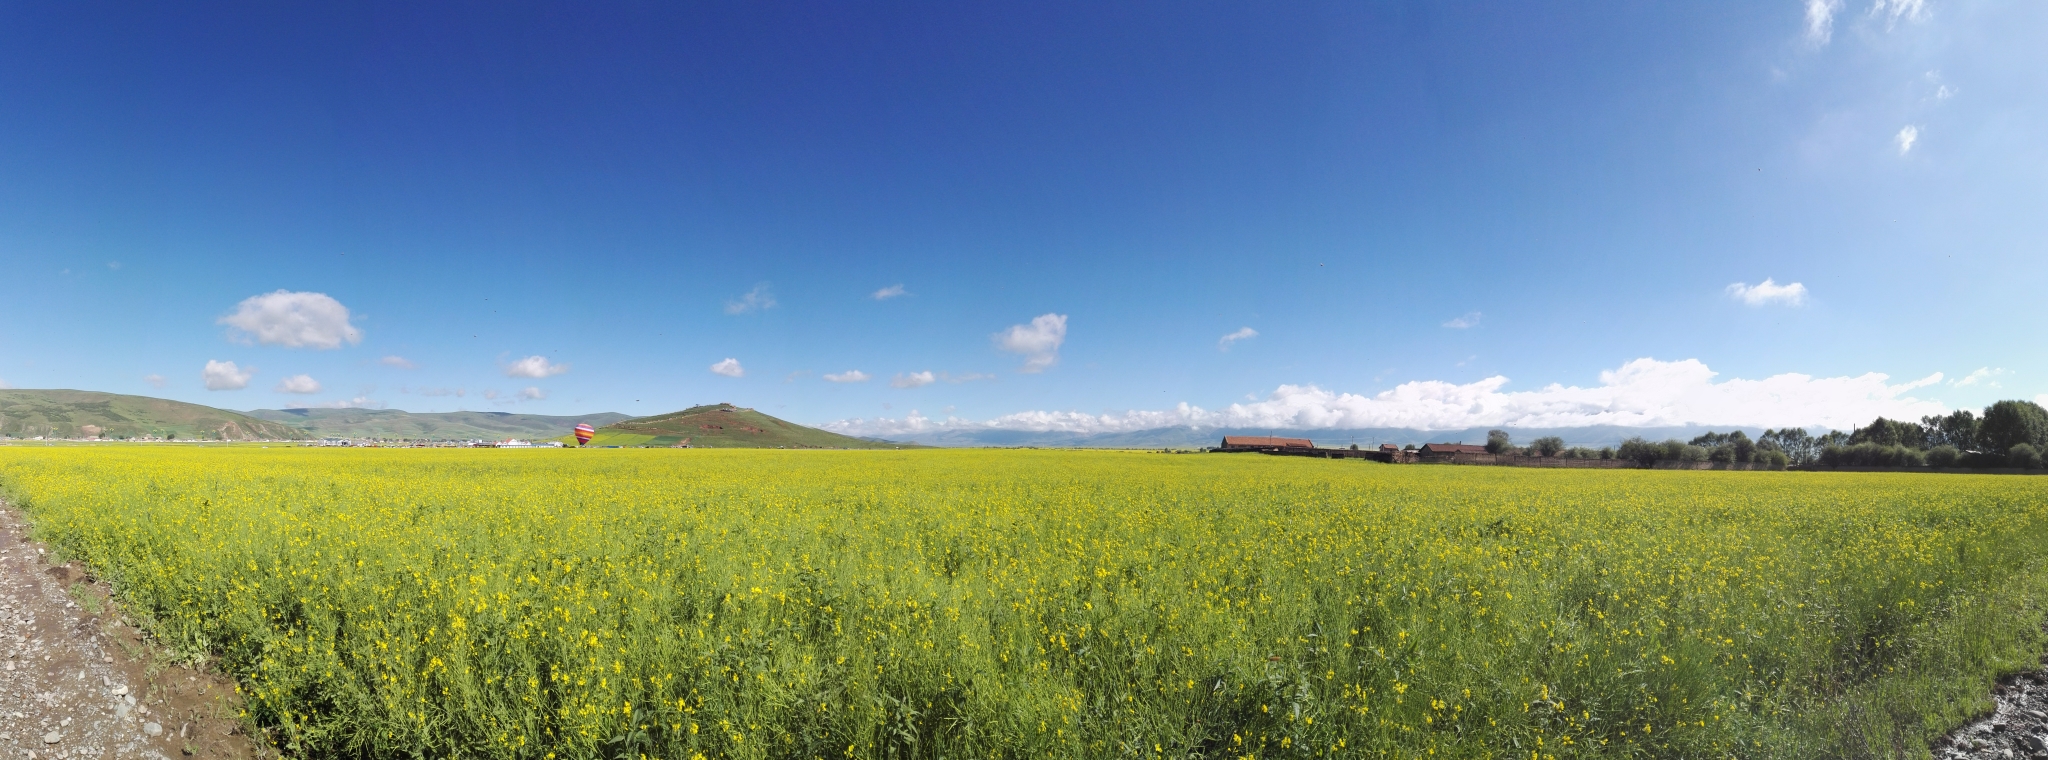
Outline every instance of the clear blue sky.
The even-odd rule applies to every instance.
[[[921,418],[1111,428],[1224,414],[1308,424],[1609,421],[1804,424],[2048,394],[2048,146],[2048,3],[1775,0],[1707,3],[1041,3],[1019,4],[0,3],[0,383],[156,395],[235,409],[353,403],[407,409],[649,413],[726,400],[802,422],[877,432]]]

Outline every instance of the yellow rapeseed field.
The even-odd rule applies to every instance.
[[[2048,479],[1998,476],[1538,470],[1126,452],[899,451],[885,452],[55,448],[0,446],[0,483],[45,539],[109,579],[126,608],[170,648],[209,656],[241,682],[250,716],[293,756],[574,758],[1213,757],[1798,757],[1924,755],[1926,740],[1981,706],[1991,676],[2027,665],[2039,651]]]

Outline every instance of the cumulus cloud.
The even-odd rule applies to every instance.
[[[870,379],[870,375],[856,369],[840,373],[828,373],[821,376],[827,381],[837,383],[851,383],[864,382]]]
[[[306,374],[299,374],[283,378],[275,388],[274,392],[300,394],[311,394],[320,392],[323,388],[318,381]]]
[[[1039,373],[1057,363],[1059,350],[1067,333],[1067,315],[1048,313],[1035,318],[1028,324],[1014,325],[1007,330],[992,336],[1000,350],[1025,356],[1027,362],[1019,371],[1025,373]]]
[[[1218,342],[1218,351],[1228,351],[1232,344],[1238,341],[1256,337],[1260,334],[1255,330],[1247,326],[1221,337]]]
[[[912,388],[924,386],[936,382],[937,377],[932,371],[922,371],[906,374],[900,373],[894,376],[891,381],[891,386],[898,388]]]
[[[528,401],[542,400],[546,398],[546,393],[541,389],[537,387],[528,387],[521,390],[518,394],[518,399]]]
[[[770,285],[764,282],[757,285],[751,290],[737,299],[727,301],[725,308],[727,314],[737,315],[759,310],[774,308],[778,303],[770,291]]]
[[[570,365],[563,363],[552,363],[544,357],[536,355],[519,359],[503,367],[504,376],[540,379],[563,374],[570,370]]]
[[[1442,323],[1442,327],[1453,329],[1467,329],[1478,326],[1483,316],[1481,312],[1474,311]]]
[[[1752,286],[1739,282],[1728,285],[1725,290],[1728,295],[1752,307],[1759,307],[1772,304],[1780,304],[1797,307],[1803,305],[1808,291],[1803,284],[1796,282],[1783,285],[1776,284],[1772,278],[1767,278],[1762,282]]]
[[[709,368],[712,373],[728,377],[738,378],[744,376],[744,370],[740,363],[737,359],[729,357],[723,360],[713,364]]]
[[[204,386],[208,391],[236,390],[245,388],[256,372],[256,368],[241,369],[232,361],[218,361],[208,360],[202,372]]]
[[[2000,368],[1996,369],[1987,367],[1982,367],[1949,383],[1954,387],[1967,387],[1981,383],[1991,388],[1997,388],[2001,385],[1994,379],[2006,373],[2004,369]]]
[[[142,379],[153,388],[161,389],[167,386],[167,379],[163,376],[159,374],[150,374],[143,377]]]
[[[1901,156],[1907,155],[1917,141],[1919,134],[1917,126],[1907,125],[1896,134],[1894,140]]]
[[[350,312],[343,304],[323,293],[279,291],[251,297],[239,303],[235,312],[216,321],[229,327],[232,338],[244,343],[250,342],[296,348],[337,349],[344,344],[355,345],[361,342],[362,332],[352,325]]]
[[[903,284],[900,283],[879,289],[870,295],[874,300],[886,300],[897,297],[908,295]]]
[[[1841,0],[1806,0],[1805,8],[1806,36],[1809,42],[1815,45],[1825,45],[1831,39],[1834,15],[1841,6]]]
[[[379,360],[379,364],[391,367],[408,370],[417,368],[415,363],[403,357],[395,355],[388,355],[383,357]]]
[[[1412,381],[1374,395],[1331,392],[1312,385],[1283,385],[1263,399],[1211,411],[1182,402],[1173,409],[1102,414],[1052,411],[1019,412],[980,422],[950,417],[936,420],[913,414],[901,419],[850,419],[824,424],[825,429],[852,435],[902,436],[953,429],[987,429],[1094,434],[1170,428],[1335,429],[1378,428],[1457,430],[1478,427],[1536,427],[1725,425],[1762,427],[1813,426],[1848,429],[1877,417],[1912,419],[1948,411],[1940,402],[1913,397],[1910,392],[1941,382],[1941,373],[1895,385],[1885,373],[1823,378],[1790,372],[1758,380],[1738,379],[1715,381],[1716,373],[1697,360],[1665,361],[1642,357],[1602,374],[1594,387],[1551,385],[1528,391],[1507,391],[1508,378],[1496,376],[1465,384],[1436,381]]]

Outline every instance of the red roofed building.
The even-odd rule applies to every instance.
[[[1313,443],[1308,439],[1289,438],[1266,436],[1225,436],[1222,440],[1221,448],[1225,450],[1246,450],[1300,448],[1313,448]]]
[[[1483,445],[1450,444],[1442,443],[1428,443],[1423,445],[1419,453],[1424,455],[1439,454],[1483,454],[1488,453]]]

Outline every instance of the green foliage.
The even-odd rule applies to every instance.
[[[1819,460],[1822,464],[1832,466],[1888,467],[1915,467],[1927,464],[1925,454],[1919,450],[1897,445],[1883,445],[1867,442],[1844,446],[1836,445],[1825,447]]]
[[[1880,417],[1867,426],[1855,429],[1849,437],[1849,445],[1871,443],[1883,447],[1899,446],[1917,449],[1926,447],[1927,434],[1923,427],[1917,423],[1891,420]]]
[[[1072,452],[555,452],[0,448],[0,481],[25,501],[37,533],[91,565],[160,639],[209,650],[239,682],[243,707],[293,757],[823,757],[1504,757],[1509,746],[1561,757],[1858,757],[1869,747],[1918,747],[1971,714],[1989,680],[2039,652],[2048,480],[1894,475],[1567,471],[1448,467],[1360,467],[1307,459]]]
[[[2044,461],[2039,450],[2031,444],[2021,443],[2013,446],[2008,450],[2007,457],[2010,466],[2028,469],[2040,469]]]
[[[1928,466],[1948,468],[1957,466],[1961,458],[1961,453],[1954,445],[1942,444],[1929,449],[1925,455]]]
[[[1490,454],[1513,454],[1515,448],[1508,433],[1502,430],[1495,429],[1487,431],[1487,441],[1484,449]]]
[[[1530,446],[1531,452],[1537,455],[1545,457],[1554,457],[1567,448],[1561,437],[1555,436],[1545,436],[1535,439]]]
[[[1987,408],[1978,429],[1978,442],[1984,448],[1993,452],[2006,452],[2022,443],[2037,449],[2048,447],[2048,411],[2031,401],[2007,400],[1997,402]]]
[[[1921,426],[1926,432],[1927,442],[1930,447],[1948,446],[1960,451],[1967,451],[1976,448],[1979,420],[1975,414],[1968,410],[1959,410],[1946,415],[1932,415],[1921,418]]]

